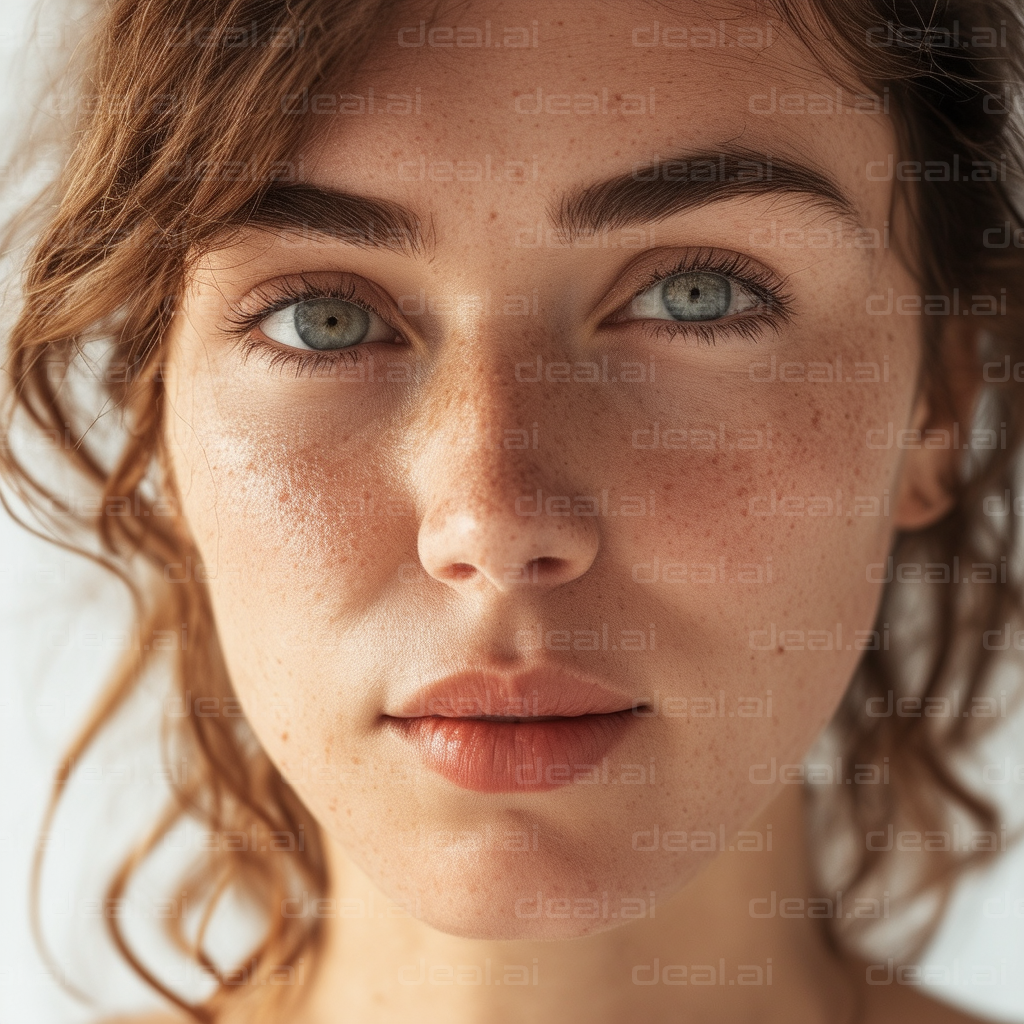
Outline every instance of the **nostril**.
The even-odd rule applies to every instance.
[[[514,520],[497,506],[472,499],[482,511],[465,510],[446,496],[438,507],[424,515],[417,538],[417,550],[422,568],[436,580],[448,586],[475,592],[486,583],[503,593],[525,588],[549,589],[561,586],[586,572],[592,563],[598,547],[596,531],[588,520],[582,519],[577,523],[552,523],[546,519]]]
[[[564,560],[560,558],[551,556],[541,556],[531,560],[528,564],[529,574],[534,578],[541,576],[549,576],[556,572],[562,567]]]

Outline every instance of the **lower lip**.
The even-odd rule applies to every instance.
[[[602,759],[623,737],[636,718],[630,710],[621,712],[516,722],[433,716],[391,719],[398,732],[412,744],[427,767],[464,789],[489,793],[514,792],[544,792],[569,784],[584,771],[589,780]]]

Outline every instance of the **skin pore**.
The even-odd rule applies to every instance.
[[[836,95],[837,88],[784,27],[750,8],[710,14],[706,4],[463,3],[420,29],[420,14],[395,14],[368,68],[334,92],[377,98],[375,110],[307,112],[321,134],[296,160],[297,178],[321,189],[399,205],[421,225],[413,244],[372,244],[310,231],[245,227],[200,262],[169,340],[164,444],[186,522],[206,563],[217,629],[237,694],[262,745],[325,829],[332,872],[326,956],[289,1021],[317,1024],[339,1021],[822,1021],[962,1018],[908,989],[865,987],[863,967],[848,970],[829,957],[814,919],[752,918],[751,899],[813,894],[798,787],[765,782],[761,766],[798,764],[834,713],[871,632],[882,587],[865,570],[886,557],[894,530],[922,526],[946,510],[935,453],[868,446],[868,432],[925,425],[929,409],[918,391],[921,319],[872,313],[916,286],[890,245],[891,185],[864,173],[895,150],[892,124],[846,90],[844,107],[792,116],[763,114],[765,94]],[[546,792],[474,793],[428,770],[385,722],[426,683],[469,668],[511,672],[538,668],[586,673],[644,713],[596,771],[580,766]],[[370,341],[344,352],[302,351],[268,317],[319,294],[367,311]],[[645,219],[636,207],[587,236],[580,189],[621,177],[667,183],[663,193],[704,195]],[[680,322],[657,311],[662,281],[683,275],[684,295],[729,279],[734,305],[719,321]],[[655,20],[714,29],[715,46],[633,45]],[[709,194],[710,166],[693,159],[745,160],[746,179],[774,184]],[[715,965],[722,983],[681,983],[669,965]],[[491,37],[530,45],[447,46],[486,26]],[[828,644],[780,644],[783,630],[830,637]],[[386,96],[417,96],[406,109]]]

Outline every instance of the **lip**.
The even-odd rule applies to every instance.
[[[386,715],[387,723],[400,737],[411,744],[424,765],[460,787],[479,792],[545,792],[571,783],[583,773],[592,778],[602,759],[640,720],[632,713],[637,702],[584,677],[554,667],[510,675],[490,672],[468,672],[450,676],[424,687],[397,710]]]

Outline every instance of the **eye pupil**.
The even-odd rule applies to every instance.
[[[662,285],[662,302],[674,319],[681,321],[694,321],[718,319],[728,314],[732,301],[731,285],[724,275],[705,272],[689,272],[669,278]]]
[[[294,327],[301,340],[311,348],[321,350],[339,349],[355,345],[364,339],[370,330],[370,318],[366,310],[350,302],[335,298],[308,299],[295,305]]]

